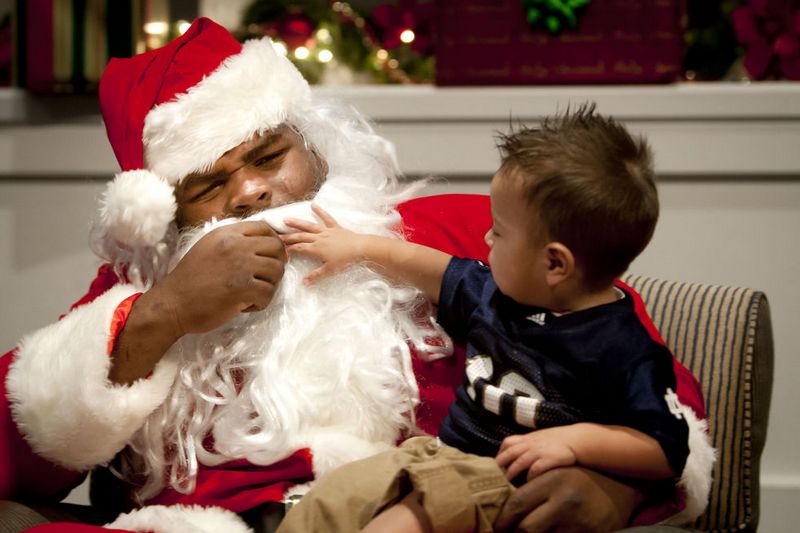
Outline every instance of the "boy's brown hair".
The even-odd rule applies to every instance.
[[[582,271],[588,289],[600,289],[621,275],[651,240],[659,214],[659,206],[650,149],[642,137],[635,138],[621,125],[611,118],[596,114],[595,104],[591,103],[544,119],[538,128],[521,127],[497,138],[502,157],[499,177],[520,179],[526,200],[534,208],[546,239],[560,242],[570,249]]]

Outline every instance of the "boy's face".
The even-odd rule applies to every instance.
[[[486,234],[485,241],[490,248],[489,259],[493,277],[501,292],[521,304],[539,306],[544,306],[547,299],[548,289],[545,279],[548,264],[545,249],[545,239],[543,233],[538,231],[535,226],[537,218],[534,208],[529,205],[524,197],[521,184],[516,177],[503,175],[499,171],[493,178],[490,191],[493,226]]]

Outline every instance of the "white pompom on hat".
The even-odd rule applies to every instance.
[[[174,218],[177,208],[172,187],[166,180],[147,170],[134,170],[118,174],[108,185],[101,200],[100,213],[100,222],[107,230],[107,234],[116,241],[133,246],[154,246],[163,240],[170,223]]]
[[[310,102],[310,87],[289,60],[277,53],[268,38],[248,41],[243,45],[236,41],[227,30],[207,18],[200,18],[182,35],[164,47],[125,59],[112,59],[103,74],[100,84],[100,104],[109,140],[122,170],[108,186],[100,203],[99,231],[122,248],[154,246],[163,240],[176,213],[173,187],[189,174],[208,170],[226,152],[253,137],[285,122],[290,113]]]

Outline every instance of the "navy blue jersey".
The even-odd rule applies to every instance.
[[[631,427],[653,437],[659,442],[676,474],[681,475],[688,453],[688,426],[676,409],[676,384],[671,353],[664,345],[653,340],[634,309],[633,297],[621,288],[623,297],[610,303],[558,316],[545,309],[519,304],[499,291],[487,266],[477,261],[454,258],[449,264],[442,281],[438,314],[439,322],[456,342],[466,347],[467,363],[465,379],[440,429],[441,440],[464,451],[489,456],[495,456],[502,441],[508,435],[526,433],[534,429],[587,421]]]

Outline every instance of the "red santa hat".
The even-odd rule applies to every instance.
[[[173,188],[189,173],[206,171],[226,152],[259,133],[280,125],[295,111],[310,102],[310,87],[290,61],[277,53],[269,39],[250,40],[241,45],[224,28],[205,18],[200,18],[182,35],[164,47],[126,59],[111,59],[100,81],[100,104],[109,140],[122,170],[109,185],[104,195],[100,211],[100,225],[103,232],[123,246],[152,246],[163,240],[176,209]]]

